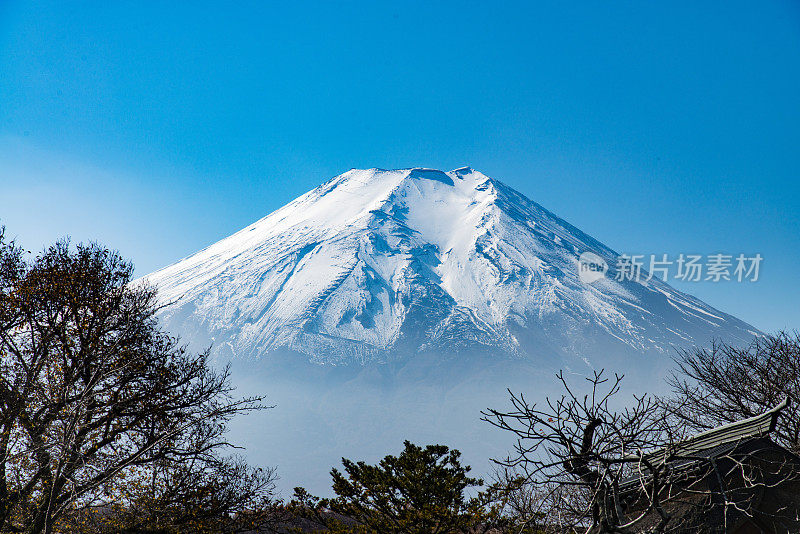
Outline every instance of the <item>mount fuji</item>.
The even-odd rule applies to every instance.
[[[449,172],[419,168],[403,170],[351,170],[325,183],[237,233],[145,278],[159,289],[161,300],[169,304],[161,316],[166,325],[189,339],[211,343],[218,355],[258,358],[285,347],[321,364],[384,362],[417,352],[452,353],[489,352],[509,357],[582,357],[592,364],[591,349],[630,353],[662,353],[715,338],[737,341],[753,337],[756,329],[656,279],[615,281],[615,252],[504,184],[466,167]],[[607,276],[590,285],[579,280],[578,257],[585,252],[597,254],[612,266]]]
[[[328,181],[240,231],[143,279],[159,289],[161,324],[195,348],[209,347],[217,360],[233,362],[240,371],[233,377],[246,392],[265,392],[278,406],[253,423],[242,423],[237,430],[258,460],[277,464],[291,486],[299,481],[316,490],[324,489],[328,469],[342,456],[375,458],[395,451],[403,439],[440,441],[462,449],[475,465],[502,454],[507,443],[493,442],[478,419],[480,409],[504,403],[506,387],[546,392],[553,373],[561,367],[579,375],[601,368],[625,372],[648,384],[662,375],[675,351],[719,339],[742,344],[760,333],[755,328],[645,274],[638,280],[616,280],[617,253],[501,182],[467,167],[447,172],[425,168],[351,170]],[[606,275],[588,284],[579,277],[580,256],[589,252],[610,266]]]

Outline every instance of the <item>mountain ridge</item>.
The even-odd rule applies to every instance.
[[[514,358],[534,358],[546,352],[569,362],[603,351],[633,354],[660,353],[721,337],[737,343],[758,334],[755,328],[655,279],[639,282],[614,280],[615,251],[505,184],[466,166],[447,172],[427,168],[350,170],[329,180],[240,231],[144,278],[158,288],[162,302],[169,303],[160,314],[167,327],[187,339],[212,343],[218,356],[260,358],[284,348],[300,353],[317,363],[334,364],[381,362],[420,352],[458,353],[491,352]],[[578,280],[578,258],[583,251],[600,255],[611,267],[607,277],[589,285]]]

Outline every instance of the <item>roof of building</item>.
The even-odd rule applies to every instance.
[[[747,419],[727,424],[702,432],[684,440],[645,455],[642,464],[662,465],[669,462],[671,468],[680,470],[689,469],[699,462],[724,456],[738,448],[743,443],[765,437],[774,430],[781,411],[789,405],[788,396],[783,402],[763,413]],[[648,476],[645,472],[633,475],[621,482],[620,486],[626,490],[639,483],[642,476]]]
[[[655,464],[682,458],[709,457],[708,451],[730,444],[736,444],[748,439],[764,436],[774,431],[780,412],[790,404],[788,396],[780,404],[761,414],[739,421],[723,425],[695,435],[685,440],[646,455],[646,459]]]

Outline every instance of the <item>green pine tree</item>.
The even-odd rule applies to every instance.
[[[455,534],[481,530],[491,521],[492,509],[486,506],[482,494],[470,499],[465,493],[466,489],[483,486],[483,480],[469,476],[470,467],[461,465],[460,452],[443,445],[429,445],[424,448],[405,441],[403,450],[399,456],[386,456],[375,466],[342,458],[344,473],[335,468],[331,471],[335,499],[316,499],[301,488],[296,489],[294,505],[295,510],[313,519],[321,526],[333,532],[373,534]]]

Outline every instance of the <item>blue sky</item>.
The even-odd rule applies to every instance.
[[[0,2],[0,220],[23,245],[35,250],[61,236],[102,241],[135,261],[140,276],[174,261],[254,221],[326,179],[353,167],[471,166],[505,182],[622,253],[761,253],[765,260],[757,283],[684,283],[677,286],[765,330],[800,327],[800,7],[796,1],[712,2],[337,3],[25,2]]]

